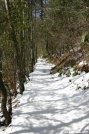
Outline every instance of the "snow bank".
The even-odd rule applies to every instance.
[[[79,66],[82,66],[87,64],[87,62],[85,61],[81,61],[79,64]]]

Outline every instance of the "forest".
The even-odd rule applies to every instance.
[[[25,89],[24,84],[28,80],[30,81],[29,77],[29,73],[34,72],[34,67],[39,57],[44,58],[48,58],[49,62],[55,64],[50,73],[53,74],[57,72],[62,73],[64,68],[70,66],[78,70],[82,71],[89,72],[89,68],[88,64],[89,60],[89,29],[88,31],[89,25],[89,0],[33,0],[0,0],[0,95],[1,101],[0,99],[1,107],[0,112],[2,111],[3,115],[1,115],[5,118],[4,122],[0,122],[0,125],[8,126],[11,122],[12,112],[13,108],[12,107],[12,100],[19,94],[23,94]],[[83,60],[86,61],[86,64],[80,68],[78,65],[78,63]],[[74,72],[77,73],[77,71]]]

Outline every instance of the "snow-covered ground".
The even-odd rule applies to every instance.
[[[14,100],[13,101],[13,114],[12,123],[6,128],[0,128],[0,134],[71,134],[82,133],[89,134],[89,91],[88,87],[89,77],[89,73],[81,73],[81,74],[74,77],[67,77],[65,76],[59,77],[58,74],[50,74],[50,70],[52,66],[52,65],[46,62],[46,60],[40,59],[39,58],[34,71],[34,72],[30,74],[30,82],[24,85],[26,89],[23,95],[18,95],[16,99]],[[81,90],[84,89],[87,88],[86,90]]]

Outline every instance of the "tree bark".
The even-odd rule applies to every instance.
[[[11,122],[11,118],[10,114],[7,110],[6,106],[7,100],[7,91],[4,85],[4,83],[2,77],[2,65],[1,56],[2,54],[0,50],[0,89],[2,97],[1,107],[3,114],[3,115],[5,118],[5,125],[8,126]]]
[[[5,0],[5,5],[7,13],[7,15],[10,27],[11,37],[14,44],[15,52],[16,56],[16,60],[18,73],[19,82],[20,88],[20,93],[22,94],[25,89],[24,88],[24,81],[22,76],[23,76],[22,72],[23,68],[22,70],[21,65],[23,62],[22,63],[23,55],[20,54],[24,54],[23,53],[19,51],[19,44],[17,40],[14,26],[12,22],[11,11],[10,4],[9,0]]]
[[[43,6],[43,0],[39,1],[41,2],[41,13],[40,16],[42,20],[44,15]]]
[[[31,10],[31,70],[32,72],[35,64],[35,45],[33,41],[33,27],[34,29],[33,22],[33,12],[32,11],[33,1],[31,0],[31,6],[30,4],[31,8],[30,6]]]

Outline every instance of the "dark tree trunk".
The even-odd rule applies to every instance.
[[[35,64],[35,45],[33,39],[33,33],[34,29],[33,22],[33,12],[32,11],[33,1],[31,0],[31,6],[30,4],[31,8],[30,6],[31,10],[31,70],[32,72]]]
[[[2,97],[1,107],[3,114],[3,115],[5,118],[5,125],[8,126],[11,122],[11,118],[10,114],[7,110],[6,106],[7,100],[7,91],[4,85],[4,83],[2,77],[2,66],[1,55],[2,55],[0,50],[0,89]]]
[[[21,72],[19,71],[18,75],[19,79],[20,92],[20,94],[23,94],[24,90],[25,90],[24,85],[24,78]]]
[[[43,6],[43,0],[41,0],[41,11],[40,16],[42,20],[44,15]]]
[[[36,63],[37,61],[37,44],[35,44],[35,51]]]

